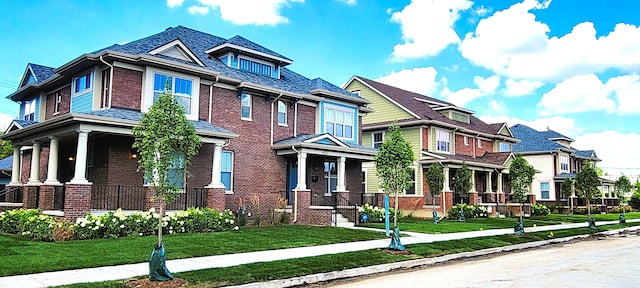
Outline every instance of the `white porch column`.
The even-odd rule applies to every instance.
[[[19,185],[21,184],[20,180],[21,170],[20,160],[21,162],[20,148],[22,147],[14,147],[13,150],[13,157],[12,170],[11,181],[8,186],[14,186]]]
[[[306,177],[307,157],[307,153],[305,152],[299,152],[298,155],[298,167],[297,171],[298,175],[298,184],[296,188],[298,190],[307,190],[306,181]]]
[[[88,139],[88,135],[90,131],[86,130],[78,130],[78,140],[76,157],[75,170],[74,178],[69,183],[76,184],[89,184],[86,178],[86,169],[87,153]]]
[[[502,193],[504,192],[502,188],[503,184],[503,178],[502,180],[503,174],[502,172],[498,172],[497,183],[497,193]]]
[[[34,141],[33,144],[31,159],[30,177],[27,184],[31,184],[32,185],[37,184],[41,184],[40,179],[39,181],[40,156],[41,146],[39,142]]]
[[[447,192],[450,191],[449,178],[449,167],[444,166],[443,171],[444,173],[443,192]]]
[[[480,192],[476,190],[475,174],[475,170],[471,170],[471,179],[472,185],[471,192]]]
[[[339,156],[337,165],[338,181],[336,188],[336,191],[346,191],[345,181],[346,175],[345,166],[346,158],[344,157],[340,157]]]
[[[489,193],[493,193],[492,189],[492,185],[491,176],[492,172],[488,170],[486,178],[487,183],[486,192]]]
[[[214,143],[214,150],[212,164],[212,174],[211,183],[205,188],[225,188],[224,184],[221,181],[221,167],[222,163],[221,159],[222,155],[222,145]]]
[[[44,183],[48,185],[59,185],[60,183],[57,178],[58,168],[58,161],[59,157],[58,152],[58,147],[59,141],[55,136],[50,137],[49,158],[48,163],[47,178]]]

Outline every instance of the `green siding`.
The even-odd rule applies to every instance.
[[[414,154],[414,159],[419,159],[421,151],[420,140],[421,138],[420,127],[415,127],[411,128],[403,128],[402,131],[402,135],[405,140],[412,146],[412,150]]]
[[[500,132],[499,134],[511,137],[511,134],[510,136],[509,132],[505,126]]]
[[[362,135],[362,145],[368,147],[372,147],[372,137],[371,132],[363,132]]]
[[[455,112],[451,112],[452,117],[451,118],[451,119],[456,121],[465,123],[469,123],[469,115],[464,114]]]
[[[366,86],[354,79],[346,88],[346,90],[351,91],[359,90],[361,97],[372,102],[369,106],[375,111],[362,117],[362,124],[368,124],[372,123],[397,120],[414,118],[413,116],[404,110]]]
[[[366,193],[377,193],[379,189],[379,181],[375,166],[371,168],[367,169],[367,189]]]

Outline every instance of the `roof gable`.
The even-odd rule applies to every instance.
[[[181,60],[198,64],[200,66],[205,66],[184,43],[178,39],[172,41],[154,49],[148,52],[149,54],[156,55],[161,55]]]
[[[45,66],[32,63],[28,63],[20,82],[20,88],[29,84],[42,82],[53,76],[55,73],[55,68]]]
[[[228,51],[237,52],[242,52],[245,54],[264,60],[276,63],[281,66],[285,66],[294,62],[292,60],[280,54],[265,47],[238,35],[237,35],[225,41],[206,50],[205,53],[214,55],[218,55]]]
[[[509,128],[515,137],[521,140],[521,142],[513,144],[512,149],[515,152],[553,152],[557,151],[561,149],[571,149],[564,146],[553,141],[548,138],[546,133],[541,132],[522,124],[517,124]]]

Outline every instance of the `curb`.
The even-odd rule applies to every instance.
[[[357,268],[314,274],[286,279],[272,280],[273,281],[251,283],[226,287],[247,288],[270,287],[288,287],[299,286],[337,280],[365,276],[397,270],[408,269],[434,265],[450,261],[491,255],[504,252],[509,252],[534,248],[554,244],[564,243],[578,239],[583,239],[593,236],[591,235],[577,235],[573,236],[525,243],[500,247],[484,249],[475,251],[452,254],[430,258],[419,259]],[[599,232],[593,235],[608,235],[623,234],[624,231],[640,231],[640,226],[634,226],[621,229]]]

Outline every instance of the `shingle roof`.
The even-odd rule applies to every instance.
[[[220,37],[188,28],[181,26],[177,26],[151,36],[122,45],[113,45],[97,51],[109,50],[136,55],[143,55],[167,59],[184,63],[197,67],[201,67],[194,63],[187,62],[161,55],[153,55],[148,53],[156,48],[178,39],[204,64],[204,68],[217,72],[224,76],[252,83],[300,94],[309,94],[309,92],[317,87],[317,79],[311,80],[286,68],[282,67],[280,72],[281,76],[279,79],[248,72],[228,67],[217,58],[212,57],[204,52],[210,49],[231,41]],[[248,48],[267,53],[281,57],[287,58],[279,54],[243,38],[239,36],[233,38],[234,45],[247,45]],[[355,97],[353,94],[340,88],[337,86],[322,80],[324,89],[348,96]]]
[[[293,145],[302,143],[310,139],[311,139],[325,135],[331,135],[327,133],[320,133],[318,134],[302,134],[296,137],[293,137],[284,139],[277,141],[274,142],[274,144],[282,144]],[[343,143],[351,148],[360,149],[370,151],[376,151],[379,149],[377,149],[370,147],[352,143],[346,142],[341,142]]]
[[[449,160],[456,160],[460,161],[469,162],[489,164],[501,166],[504,165],[507,160],[511,154],[511,152],[487,152],[480,157],[474,157],[462,154],[456,154],[454,155],[442,153],[436,153],[430,152],[436,155],[443,157]]]
[[[224,42],[247,48],[267,54],[292,61],[292,60],[278,53],[258,44],[247,39],[239,35],[237,35],[233,37]],[[220,45],[215,45],[218,46]]]
[[[15,120],[13,121],[19,125],[23,128],[33,125],[37,124],[39,123],[35,121],[23,120]]]
[[[517,124],[509,128],[515,137],[521,140],[521,142],[513,144],[512,147],[513,152],[553,152],[559,149],[567,149],[567,148],[551,140],[547,137],[548,133],[541,133],[541,132],[522,124]]]
[[[547,129],[546,131],[542,131],[538,132],[540,133],[549,139],[566,139],[572,142],[573,142],[573,139],[566,136],[557,132],[557,131]]]
[[[595,156],[595,151],[593,150],[579,150],[575,151],[576,156],[582,158],[594,158]]]
[[[449,124],[463,127],[471,130],[488,134],[497,134],[495,127],[486,123],[472,115],[470,115],[470,123],[465,123],[453,120],[446,117],[439,112],[432,109],[424,102],[416,100],[415,98],[438,103],[447,106],[457,107],[454,104],[434,98],[426,96],[374,81],[360,76],[355,76],[364,82],[368,85],[374,88],[423,119],[439,121]]]
[[[115,108],[108,108],[110,109],[97,110],[79,114],[84,114],[96,116],[105,117],[124,120],[136,121],[140,121],[142,118],[142,112],[127,109]],[[231,131],[214,125],[208,122],[204,121],[190,121],[196,130],[206,131],[218,133],[223,133],[234,134]]]
[[[42,82],[55,75],[55,68],[50,67],[32,63],[29,63],[28,66],[30,66],[33,72],[36,79],[36,83]]]
[[[0,160],[0,170],[6,171],[7,170],[12,170],[13,156],[14,155],[12,155]]]

